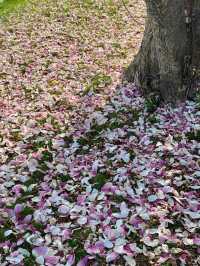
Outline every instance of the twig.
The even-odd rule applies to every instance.
[[[127,7],[125,2],[123,1],[125,0],[121,0],[124,7],[129,14],[133,20],[133,21],[139,25],[139,22],[135,19],[130,11]]]

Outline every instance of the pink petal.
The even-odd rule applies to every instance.
[[[91,245],[87,248],[87,252],[91,254],[99,254],[103,252],[104,250],[104,246],[103,242],[98,241],[98,242],[93,245]]]
[[[16,204],[15,209],[14,207],[14,212],[15,214],[19,214],[24,208],[22,204]]]
[[[50,265],[56,265],[58,262],[60,258],[57,256],[46,256],[45,258],[45,262],[49,264]]]
[[[67,266],[70,266],[74,264],[75,260],[75,256],[73,255],[68,255],[67,258]]]
[[[88,264],[88,256],[86,256],[78,262],[77,266],[87,266]]]
[[[116,252],[111,252],[113,253],[108,254],[106,258],[106,262],[111,262],[117,259],[118,255]]]
[[[69,229],[65,229],[64,231],[63,229],[62,236],[63,241],[68,240],[66,239],[70,239],[71,235],[71,230]]]
[[[44,246],[39,246],[41,247],[37,247],[33,249],[33,253],[37,256],[45,256],[47,254],[48,250],[48,248]]]

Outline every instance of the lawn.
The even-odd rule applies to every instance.
[[[15,11],[20,7],[24,6],[26,4],[27,0],[0,0],[0,16],[5,15],[11,12]]]
[[[200,222],[199,201],[200,151],[200,98],[193,102],[189,101],[174,108],[162,104],[154,98],[146,100],[135,85],[120,82],[123,70],[131,61],[139,48],[144,28],[145,6],[141,0],[125,0],[126,8],[121,0],[62,0],[56,1],[42,0],[27,3],[18,15],[14,12],[8,16],[1,25],[0,44],[0,232],[0,265],[5,266],[9,265],[30,266],[40,265],[53,266],[90,266],[121,266],[125,265],[136,266],[155,266],[196,265],[200,248],[199,226]],[[137,16],[138,24],[132,20],[132,15]]]

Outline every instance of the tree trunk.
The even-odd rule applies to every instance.
[[[133,81],[137,85],[143,89],[145,95],[149,95],[151,93],[159,94],[165,102],[176,102],[184,100],[188,97],[192,97],[196,89],[197,82],[200,75],[200,0],[145,0],[147,8],[147,12],[146,25],[143,39],[140,50],[135,59],[128,68],[125,73],[125,79],[132,82]]]

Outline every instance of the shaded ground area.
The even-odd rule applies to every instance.
[[[120,80],[123,66],[129,63],[139,47],[143,30],[144,4],[140,1],[125,1],[126,6],[134,16],[138,17],[139,24],[135,24],[121,1],[88,1],[47,1],[27,6],[27,10],[18,16],[14,15],[5,20],[1,29],[0,46],[0,141],[0,262],[1,266],[12,265],[56,265],[60,266],[79,265],[142,265],[196,265],[200,248],[199,226],[200,222],[199,202],[200,150],[200,102],[189,102],[174,109],[169,106],[161,106],[153,99],[146,102],[134,84],[125,84],[116,87]]]

